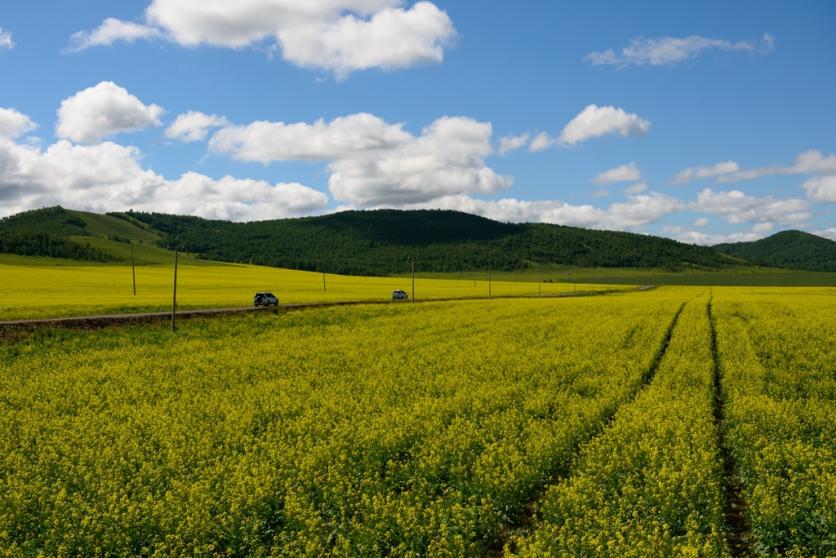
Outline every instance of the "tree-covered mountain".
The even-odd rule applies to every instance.
[[[757,241],[725,244],[721,244],[714,247],[719,252],[747,260],[751,262],[767,266],[797,269],[812,271],[825,271],[836,272],[836,242],[806,232],[794,230],[780,232],[766,238]]]
[[[647,235],[544,224],[508,224],[461,212],[438,210],[399,211],[395,210],[347,211],[322,216],[243,223],[155,213],[128,212],[103,215],[54,207],[21,213],[0,220],[0,251],[98,261],[127,261],[134,245],[138,263],[169,262],[172,247],[192,254],[202,259],[364,275],[398,274],[408,271],[413,256],[418,270],[425,272],[450,272],[492,269],[516,270],[534,266],[556,264],[581,267],[665,268],[671,270],[715,269],[753,264],[819,271],[836,271],[836,242],[798,231],[786,231],[756,242],[703,247]]]
[[[143,223],[164,235],[161,243],[214,260],[249,263],[351,274],[393,274],[408,271],[410,259],[414,257],[420,270],[440,272],[485,269],[513,270],[541,264],[561,264],[589,267],[611,267],[718,268],[740,263],[709,248],[680,243],[669,239],[631,233],[591,230],[547,224],[507,224],[460,212],[439,210],[400,211],[396,210],[348,211],[323,216],[242,223],[151,213],[111,214]]]

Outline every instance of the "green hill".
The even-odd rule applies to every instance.
[[[714,247],[719,252],[747,260],[751,262],[767,266],[816,271],[836,272],[836,242],[806,232],[794,230],[780,232],[766,238],[757,241],[726,244],[721,244]]]
[[[398,274],[408,270],[413,256],[422,271],[451,272],[492,268],[498,270],[522,269],[535,265],[557,264],[588,267],[624,267],[682,269],[704,268],[715,269],[740,264],[736,260],[707,248],[680,243],[669,239],[630,233],[592,230],[545,224],[507,224],[456,211],[428,210],[412,211],[377,210],[373,211],[348,211],[323,216],[242,223],[151,213],[111,214],[142,222],[163,234],[163,243],[215,260],[363,275]]]
[[[167,262],[171,260],[171,252],[158,245],[163,236],[143,223],[124,216],[119,217],[65,209],[61,207],[50,207],[42,209],[24,212],[0,219],[0,252],[31,256],[45,256],[72,260],[105,263],[123,263],[130,260],[132,244],[137,265]]]
[[[750,264],[816,271],[836,271],[836,242],[798,231],[786,231],[756,242],[703,247],[649,235],[586,229],[546,224],[519,224],[503,223],[466,213],[440,210],[399,211],[395,210],[347,211],[322,216],[243,223],[155,213],[126,212],[103,215],[54,207],[20,213],[0,220],[0,252],[91,261],[124,263],[130,259],[132,246],[138,264],[170,262],[173,246],[193,256],[185,256],[190,263],[233,262],[360,275],[388,275],[408,272],[413,256],[421,272],[452,273],[480,270],[513,271],[546,267],[664,269],[671,271],[715,271],[737,267],[761,269]]]

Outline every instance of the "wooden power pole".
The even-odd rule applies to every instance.
[[[412,285],[412,295],[411,299],[414,304],[415,300],[415,275],[414,256],[412,256],[411,259],[411,263]]]
[[[134,246],[132,241],[130,245],[131,247],[131,255],[132,275],[133,295],[136,296],[136,284],[135,267]]]
[[[172,302],[171,319],[171,331],[175,331],[176,309],[177,285],[178,257],[178,251],[175,247],[174,258],[174,271],[173,294]]]
[[[492,275],[491,264],[489,264],[488,273],[489,300],[490,299],[492,299]]]

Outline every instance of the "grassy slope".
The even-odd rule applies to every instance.
[[[115,256],[121,261],[117,263],[129,262],[131,257],[131,242],[134,246],[134,256],[136,265],[159,264],[171,263],[173,259],[173,252],[158,246],[157,242],[162,238],[160,234],[152,230],[140,226],[126,219],[86,212],[69,210],[69,213],[83,220],[86,224],[85,230],[92,236],[69,236],[70,239],[85,243],[99,250]],[[181,254],[184,263],[195,265],[211,265],[214,263],[199,259],[187,254]]]
[[[68,210],[68,213],[81,219],[86,223],[86,228],[89,233],[94,236],[101,237],[116,236],[136,242],[145,243],[154,243],[162,237],[159,234],[140,227],[126,220],[107,215],[103,215],[87,212]]]
[[[174,253],[158,246],[157,242],[162,238],[160,234],[141,223],[133,220],[88,212],[53,208],[48,209],[22,213],[0,221],[0,232],[19,233],[41,233],[70,240],[116,257],[117,261],[105,264],[99,262],[43,257],[31,257],[21,260],[11,254],[0,254],[0,262],[15,263],[23,265],[71,265],[75,266],[98,265],[123,265],[131,260],[131,244],[134,245],[135,264],[140,265],[171,263]],[[210,265],[214,264],[185,254],[181,254],[181,261],[195,265]]]

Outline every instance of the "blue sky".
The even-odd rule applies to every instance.
[[[246,220],[322,213],[341,208],[434,207],[460,209],[507,221],[537,221],[653,233],[698,243],[754,239],[793,227],[836,238],[836,6],[831,2],[514,2],[351,0],[288,0],[158,0],[69,3],[9,0],[0,7],[0,215],[53,204],[98,211],[142,209]]]

